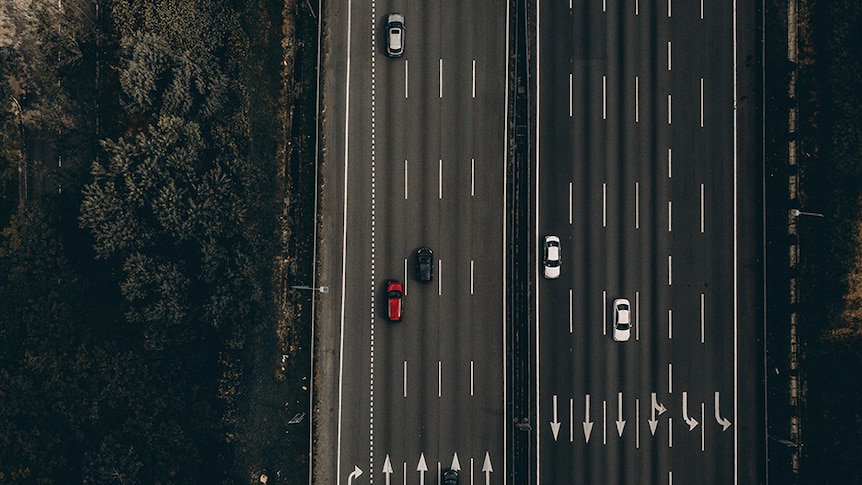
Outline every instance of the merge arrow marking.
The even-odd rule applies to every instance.
[[[727,419],[720,416],[720,394],[717,390],[715,393],[715,418],[718,424],[722,426],[724,432],[731,426],[731,422]]]
[[[590,419],[590,395],[586,393],[585,398],[585,418],[583,423],[583,427],[585,439],[585,442],[588,443],[590,438],[592,428],[594,423]]]
[[[620,437],[622,436],[623,432],[626,422],[623,418],[623,393],[619,391],[618,396],[618,418],[616,422],[616,426]]]
[[[553,436],[555,441],[557,441],[557,439],[561,423],[559,422],[558,417],[558,396],[553,394],[553,420],[550,424],[552,431]]]
[[[683,419],[689,427],[689,431],[692,431],[698,424],[697,420],[688,416],[687,401],[687,392],[683,391],[682,394]]]

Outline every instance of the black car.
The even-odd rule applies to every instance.
[[[459,475],[458,471],[450,469],[444,472],[442,479],[442,485],[459,485]]]
[[[429,282],[433,280],[433,253],[431,249],[424,246],[417,251],[417,278],[423,282]]]

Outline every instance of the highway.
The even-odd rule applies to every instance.
[[[761,371],[758,337],[762,334],[758,268],[760,172],[754,57],[756,47],[754,7],[738,8],[735,2],[539,2],[536,182],[536,241],[548,233],[560,236],[564,253],[561,279],[544,281],[537,267],[535,372],[536,460],[534,484],[588,483],[621,484],[759,483],[763,468],[763,400],[758,384]],[[626,298],[632,302],[633,333],[629,342],[615,342],[611,337],[613,299]]]
[[[320,483],[438,483],[443,470],[459,469],[462,483],[501,482],[505,474],[505,437],[504,268],[503,242],[506,98],[506,6],[487,2],[390,2],[355,0],[328,4],[326,38],[327,69],[324,75],[324,239],[321,257],[321,281],[332,289],[321,302],[321,346],[334,357],[318,368],[333,379],[318,386],[320,399],[334,404],[318,418],[323,443],[333,454],[314,466]],[[405,14],[405,55],[398,60],[385,55],[385,21],[392,11]],[[403,322],[388,322],[385,317],[385,282],[391,278],[405,282]],[[435,258],[434,281],[423,284],[416,279],[415,252],[424,245],[433,249]]]
[[[314,483],[438,484],[445,469],[459,469],[462,484],[514,483],[510,461],[529,456],[529,484],[762,484],[765,466],[762,342],[761,201],[762,166],[756,6],[729,0],[706,2],[570,0],[530,3],[530,75],[530,212],[532,244],[526,257],[508,255],[507,150],[510,7],[503,2],[445,0],[429,2],[349,0],[327,3],[325,15],[322,120],[323,148],[319,282],[331,291],[320,295],[315,392]],[[530,338],[512,338],[506,307],[510,266],[529,263]],[[394,11],[406,16],[405,55],[397,60],[385,56],[385,17]],[[554,281],[542,278],[540,240],[549,233],[562,240],[562,276]],[[628,298],[632,304],[633,335],[627,343],[611,340],[614,298]],[[387,322],[385,284],[391,278],[405,282],[403,322]],[[415,252],[424,245],[435,251],[434,279],[428,284],[417,281]],[[529,356],[529,382],[509,382],[513,354]],[[526,417],[512,411],[511,389],[529,392],[529,409]],[[526,449],[512,450],[512,437],[528,436]],[[515,428],[512,416],[529,425]]]

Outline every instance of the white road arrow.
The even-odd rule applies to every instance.
[[[455,452],[453,458],[450,468],[451,470],[460,471],[461,467],[457,456],[457,452]]]
[[[384,463],[383,468],[383,472],[385,475],[385,481],[386,485],[390,485],[391,479],[391,475],[393,472],[393,468],[392,468],[389,455],[387,453]]]
[[[425,481],[425,474],[428,470],[427,464],[423,453],[421,453],[419,462],[416,470],[420,473],[420,485],[424,485]]]
[[[715,391],[715,418],[718,424],[722,426],[724,432],[731,426],[731,422],[727,419],[721,417],[720,412],[720,395],[718,391]]]
[[[557,395],[553,395],[553,420],[550,424],[552,431],[555,442],[557,439],[561,423],[558,420],[558,404]]]
[[[619,391],[618,396],[618,418],[616,422],[616,426],[620,437],[622,436],[623,432],[626,422],[623,418],[623,393]]]
[[[354,470],[350,474],[348,478],[348,485],[350,485],[352,481],[352,479],[357,477],[361,475],[363,473],[361,469],[357,466],[355,466]]]
[[[586,393],[585,398],[585,418],[583,423],[583,427],[585,439],[585,442],[589,442],[591,432],[594,423],[590,419],[590,395]]]
[[[493,471],[490,459],[489,453],[487,451],[486,453],[484,461],[482,468],[482,471],[485,475],[485,481],[486,485],[490,485],[490,475]]]
[[[683,391],[682,394],[682,398],[683,418],[686,423],[689,427],[689,430],[692,431],[698,424],[697,420],[688,416],[687,403],[687,392]]]
[[[654,435],[658,423],[656,411],[660,415],[666,412],[666,408],[662,404],[657,402],[656,394],[654,391],[651,395],[651,419],[648,420],[650,429],[652,435]]]

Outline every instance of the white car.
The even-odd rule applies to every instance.
[[[561,250],[559,237],[552,235],[547,235],[544,240],[544,255],[543,259],[544,277],[548,279],[555,279],[560,276],[561,258]]]
[[[405,23],[405,20],[403,15],[399,13],[393,13],[388,16],[386,28],[387,40],[387,55],[394,58],[401,57],[404,51]]]
[[[613,329],[612,334],[613,340],[622,342],[630,340],[631,332],[630,307],[630,301],[626,299],[615,299],[613,302]]]

